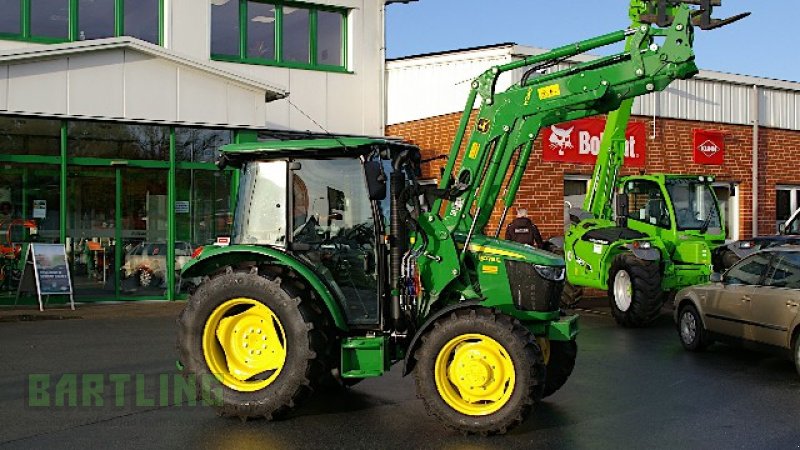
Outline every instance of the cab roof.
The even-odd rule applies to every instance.
[[[268,140],[237,144],[229,144],[222,147],[220,151],[226,154],[257,154],[262,153],[329,150],[339,150],[343,152],[376,145],[393,145],[408,146],[408,144],[398,140],[364,137],[333,137],[331,138],[276,140]]]

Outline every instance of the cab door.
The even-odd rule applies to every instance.
[[[750,304],[749,317],[750,339],[758,342],[780,347],[787,347],[789,341],[788,334],[791,326],[800,309],[800,252],[790,251],[774,251],[763,285],[755,287]]]
[[[742,260],[725,273],[722,286],[709,292],[705,308],[706,324],[710,331],[738,338],[746,338],[749,331],[747,324],[750,307],[756,287],[760,285],[769,263],[769,258],[762,253],[758,253]]]

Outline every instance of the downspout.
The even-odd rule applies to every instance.
[[[760,117],[759,94],[759,90],[757,85],[753,85],[751,108],[751,114],[753,126],[752,147],[752,237],[758,236],[759,232],[758,222],[759,212],[759,206],[758,202],[759,198],[759,131]]]
[[[386,135],[387,120],[388,114],[388,93],[386,83],[387,74],[386,53],[386,4],[382,0],[380,3],[380,26],[382,31],[380,35],[382,39],[379,54],[381,70],[379,76],[379,87],[383,101],[379,112],[380,116],[379,121],[380,119],[381,134]]]

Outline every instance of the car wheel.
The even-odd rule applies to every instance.
[[[679,337],[684,348],[689,351],[703,351],[709,344],[709,340],[698,311],[693,305],[686,305],[680,311],[677,324]]]
[[[793,357],[797,372],[800,374],[800,332],[797,332],[794,340],[793,353],[794,357]]]
[[[139,269],[137,276],[137,280],[140,287],[148,287],[153,283],[155,276],[152,271],[145,269]]]

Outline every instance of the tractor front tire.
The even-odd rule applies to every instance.
[[[269,279],[261,275],[254,269],[247,271],[227,271],[203,282],[192,296],[179,318],[178,353],[186,377],[197,384],[198,395],[213,403],[221,415],[237,417],[243,419],[261,417],[271,420],[280,417],[306,400],[314,392],[315,380],[321,379],[327,370],[327,362],[321,355],[327,353],[328,339],[319,327],[320,317],[310,300],[290,295],[291,290],[282,287],[280,278]],[[210,389],[207,380],[213,380],[215,385]]]
[[[722,265],[719,269],[715,268],[716,271],[720,272],[724,272],[734,265],[739,261],[740,261],[740,257],[735,254],[732,250],[725,250],[722,254],[720,258]]]
[[[530,413],[534,405],[541,399],[546,371],[541,350],[534,337],[519,321],[507,315],[485,308],[457,310],[438,320],[422,338],[422,345],[414,355],[417,361],[415,368],[417,395],[425,404],[427,411],[447,427],[464,433],[485,435],[502,434],[522,422]]]
[[[560,302],[562,309],[571,309],[575,308],[582,299],[584,294],[584,286],[577,286],[565,281],[562,293]]]
[[[665,298],[661,289],[661,274],[659,262],[642,260],[631,254],[617,254],[612,263],[608,283],[608,295],[613,317],[617,323],[625,327],[640,327],[648,325],[658,317]]]
[[[545,383],[542,398],[546,398],[560,389],[566,382],[571,375],[574,368],[577,355],[577,345],[574,340],[566,341],[555,341],[549,340],[549,353],[547,358]]]

